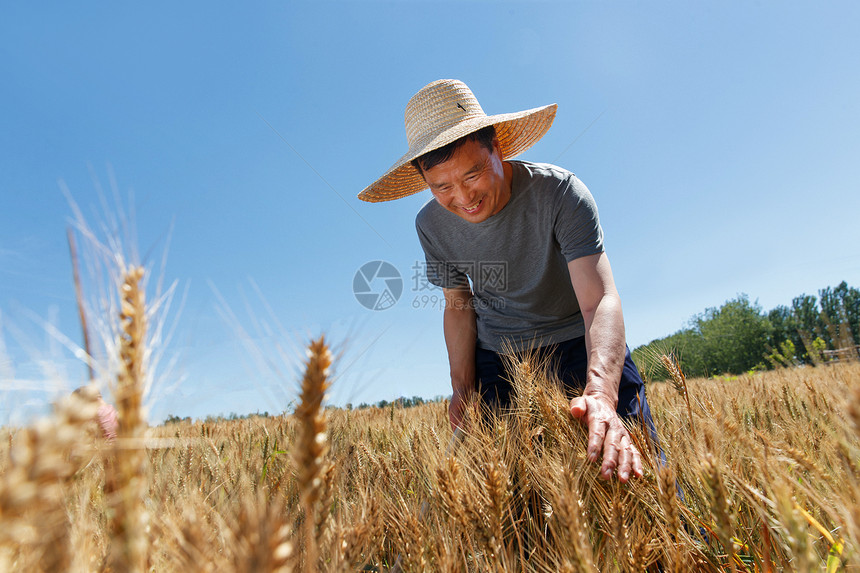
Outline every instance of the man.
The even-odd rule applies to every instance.
[[[406,106],[406,127],[409,150],[381,178],[358,194],[360,199],[373,202],[397,199],[429,188],[434,198],[421,209],[415,223],[427,261],[427,280],[443,289],[446,302],[443,321],[453,392],[449,414],[454,429],[463,423],[464,406],[470,393],[479,389],[484,400],[504,407],[510,400],[510,382],[505,378],[503,353],[535,350],[547,357],[567,389],[582,388],[582,395],[571,399],[570,412],[589,428],[587,459],[595,463],[602,454],[601,475],[608,480],[615,472],[622,483],[643,473],[641,457],[621,419],[638,424],[641,417],[653,429],[642,381],[626,347],[622,312],[609,261],[603,249],[603,235],[594,201],[587,188],[572,173],[552,165],[508,160],[536,143],[552,125],[556,104],[515,113],[487,116],[467,85],[455,80],[440,80],[423,87]]]

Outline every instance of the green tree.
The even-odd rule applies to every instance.
[[[831,348],[844,348],[859,344],[858,322],[860,322],[860,291],[850,286],[843,280],[836,288],[827,287],[819,291],[819,296],[821,311],[821,319],[827,331]]]
[[[803,349],[803,343],[798,331],[798,322],[791,308],[781,305],[776,307],[767,313],[767,318],[772,328],[768,343],[771,348],[776,349],[789,340],[796,349]]]
[[[694,321],[704,346],[704,362],[709,370],[708,374],[738,374],[748,371],[762,362],[767,352],[767,347],[771,326],[758,302],[751,303],[747,295],[741,294],[735,299],[728,301],[719,308],[709,308]]]
[[[814,296],[804,294],[794,298],[790,307],[778,306],[765,314],[757,302],[751,304],[746,294],[742,295],[718,308],[709,308],[703,313],[692,318],[686,328],[637,348],[633,352],[633,357],[646,380],[662,380],[668,376],[660,364],[659,355],[673,352],[679,356],[681,366],[688,376],[704,376],[727,373],[735,374],[747,371],[760,364],[765,357],[772,364],[815,363],[823,361],[823,350],[830,348],[842,348],[860,344],[860,291],[844,281],[834,288],[828,287],[819,291],[820,300]]]
[[[820,311],[818,307],[817,300],[815,296],[805,294],[795,297],[792,301],[792,309],[798,329],[803,335],[807,335],[811,338],[824,334]]]
[[[655,340],[646,345],[638,347],[632,352],[633,358],[642,373],[645,380],[650,381],[664,380],[668,378],[668,374],[661,363],[660,356],[672,353],[679,357],[682,370],[689,376],[706,376],[708,371],[705,361],[705,357],[703,340],[699,332],[693,328],[685,328],[669,336]]]

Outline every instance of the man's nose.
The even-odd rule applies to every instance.
[[[474,195],[474,191],[467,186],[463,185],[458,185],[455,189],[455,196],[457,200],[458,205],[463,207],[471,205],[473,203]]]

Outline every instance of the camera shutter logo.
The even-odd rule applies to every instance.
[[[371,261],[361,266],[355,273],[353,284],[353,291],[357,301],[365,307],[371,310],[385,310],[392,307],[399,299],[403,290],[403,280],[398,270],[390,263],[386,261]]]

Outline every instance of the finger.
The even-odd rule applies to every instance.
[[[630,441],[629,437],[625,435],[621,440],[621,448],[619,452],[618,461],[617,472],[620,483],[626,483],[629,479],[633,461],[633,453],[635,449]]]
[[[641,478],[644,474],[644,470],[641,455],[638,449],[635,445],[631,445],[632,451],[632,459],[633,457],[632,466],[633,472],[636,477]]]
[[[571,400],[570,405],[570,412],[575,418],[580,419],[587,414],[587,403],[584,397],[578,397]]]
[[[607,431],[607,421],[593,417],[589,422],[589,436],[587,454],[587,458],[589,462],[596,462],[601,452],[604,448],[605,438]]]
[[[609,479],[617,466],[618,468],[619,454],[622,448],[621,441],[623,436],[617,427],[611,425],[605,436],[603,447],[603,462],[601,468],[601,474],[604,479]]]

